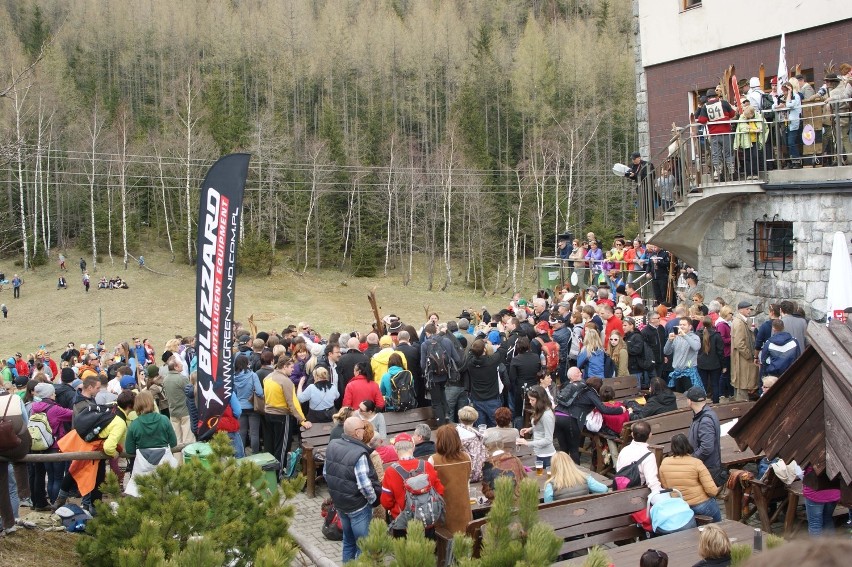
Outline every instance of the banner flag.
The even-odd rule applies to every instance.
[[[248,173],[250,154],[236,153],[219,158],[209,170],[201,187],[197,240],[197,253],[196,334],[198,406],[199,417],[198,440],[208,440],[216,431],[216,427],[232,393],[233,383],[232,357],[234,300],[236,271],[236,260],[243,195]]]
[[[782,32],[779,53],[779,61],[777,73],[777,78],[776,93],[779,97],[782,93],[781,86],[788,81],[788,75],[786,59],[786,49],[785,34]]]

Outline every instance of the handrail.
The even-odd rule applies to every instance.
[[[797,154],[799,145],[806,156],[791,157],[786,150],[786,124],[789,111],[781,108],[774,109],[775,117],[774,121],[763,121],[761,112],[754,120],[722,120],[703,125],[693,121],[682,127],[673,126],[673,134],[665,148],[652,156],[653,172],[637,183],[637,200],[639,229],[643,235],[653,231],[653,222],[663,220],[665,213],[673,210],[678,203],[685,202],[689,193],[700,193],[705,187],[729,184],[759,183],[767,181],[769,170],[801,166],[803,161],[809,164],[831,167],[852,160],[852,143],[848,140],[852,98],[824,99],[801,104],[799,119]],[[733,147],[749,133],[736,131],[741,124],[755,123],[759,129],[753,133],[757,141],[740,153]],[[724,159],[713,161],[711,145],[721,149],[723,155],[729,146],[733,163],[733,170],[729,171]],[[813,130],[813,137],[810,144],[802,143],[801,134],[809,124]],[[731,125],[732,132],[710,133],[710,125]],[[823,112],[810,112],[809,110],[822,108]]]

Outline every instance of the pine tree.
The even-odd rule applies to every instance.
[[[538,521],[539,488],[536,481],[529,479],[522,481],[518,506],[515,510],[514,482],[507,478],[498,478],[495,487],[495,499],[487,517],[487,523],[483,528],[483,546],[480,558],[472,558],[473,542],[467,535],[455,534],[452,544],[454,561],[460,567],[490,566],[495,567],[544,567],[553,563],[557,556],[562,542],[554,533],[551,526]],[[368,535],[360,541],[361,554],[354,567],[431,567],[436,565],[435,543],[426,538],[422,524],[415,521],[409,522],[407,538],[392,538],[385,523],[380,520],[373,520]]]
[[[250,462],[237,463],[227,435],[217,434],[211,442],[213,453],[208,464],[196,459],[177,468],[159,467],[151,474],[137,479],[141,497],[119,499],[116,504],[98,503],[96,516],[87,526],[87,533],[93,537],[80,538],[77,549],[83,563],[96,567],[118,565],[122,567],[187,567],[201,565],[267,566],[289,564],[298,549],[287,533],[294,511],[285,501],[301,489],[302,480],[282,482],[277,492],[269,497],[253,488],[264,474],[258,466]],[[103,486],[104,494],[114,497],[121,492],[117,479],[111,472]]]

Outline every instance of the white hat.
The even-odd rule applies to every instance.
[[[760,86],[760,81],[758,77],[751,77],[749,83],[750,88],[759,88]]]
[[[644,303],[641,297],[635,297],[637,298],[633,298],[631,303],[633,306]]]

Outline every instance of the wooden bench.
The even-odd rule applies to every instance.
[[[668,556],[668,564],[674,566],[686,566],[693,565],[702,559],[698,553],[698,545],[701,529],[693,528],[666,535],[656,537],[651,540],[644,540],[626,545],[611,548],[606,550],[612,566],[621,567],[634,567],[640,564],[640,558],[649,549],[655,549],[665,552]],[[744,524],[723,519],[717,526],[723,529],[731,540],[751,545],[754,533],[753,528]],[[580,557],[555,563],[558,567],[582,567],[587,559],[586,557]]]
[[[334,423],[315,424],[311,429],[301,431],[302,463],[302,469],[306,477],[306,492],[309,497],[315,497],[317,480],[322,477],[322,466],[324,462],[325,450],[329,442],[329,435]],[[402,432],[412,433],[416,426],[421,423],[428,423],[432,429],[436,425],[431,406],[422,408],[418,408],[404,412],[388,412],[384,414],[388,439]]]
[[[584,495],[552,502],[539,504],[539,520],[551,524],[559,537],[573,540],[564,544],[559,554],[568,553],[596,545],[597,539],[602,539],[601,543],[641,537],[643,531],[637,527],[630,514],[644,508],[650,491],[646,486],[612,493]],[[454,535],[444,528],[438,528],[436,532],[438,567],[449,564],[453,560],[450,542]],[[468,523],[464,533],[474,541],[473,557],[479,557],[482,550],[483,528],[487,523],[487,518],[480,518]],[[608,540],[605,533],[610,530],[617,530],[617,537]],[[594,542],[578,538],[595,538]],[[605,534],[597,534],[602,530]]]
[[[652,434],[649,447],[654,451],[659,466],[664,457],[669,455],[671,451],[671,439],[678,434],[687,434],[692,423],[693,415],[691,409],[687,408],[669,412],[641,420],[650,424]],[[740,451],[733,439],[728,436],[723,436],[721,440],[722,464],[724,468],[739,465],[758,459],[750,450]],[[735,402],[726,404],[713,405],[721,426],[744,415],[754,404],[754,402]],[[621,437],[622,444],[628,444],[631,440],[630,428],[634,422],[627,422],[622,430]]]

